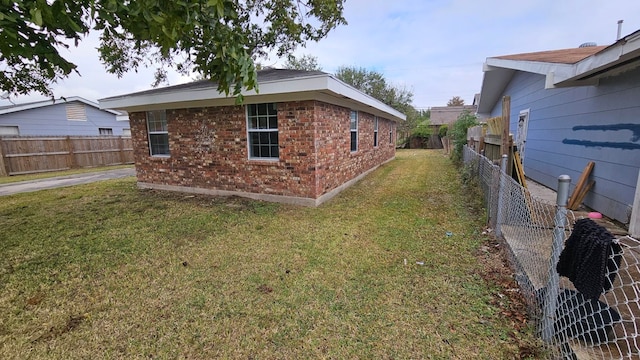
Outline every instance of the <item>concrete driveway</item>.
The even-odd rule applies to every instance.
[[[135,169],[131,168],[103,171],[64,176],[28,181],[0,185],[0,196],[16,194],[17,193],[38,191],[40,190],[71,186],[111,179],[135,176]]]

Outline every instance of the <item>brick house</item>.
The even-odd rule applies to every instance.
[[[258,71],[259,94],[253,91],[245,93],[243,106],[235,105],[235,98],[219,93],[215,84],[206,80],[98,100],[101,107],[129,111],[138,187],[226,196],[233,195],[269,201],[316,206],[331,198],[395,156],[396,123],[405,120],[405,115],[323,72],[275,69]]]

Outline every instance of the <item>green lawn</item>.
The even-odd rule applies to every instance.
[[[473,215],[455,167],[438,151],[399,151],[396,158],[319,208],[305,208],[230,198],[217,198],[138,190],[133,178],[17,195],[0,197],[0,358],[179,358],[290,359],[311,358],[350,359],[469,358],[518,358],[523,343],[533,343],[530,332],[514,330],[512,320],[502,314],[508,298],[497,301],[501,286],[483,280],[484,265],[476,253],[483,242],[481,215]]]

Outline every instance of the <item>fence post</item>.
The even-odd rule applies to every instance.
[[[558,180],[557,202],[556,200],[557,209],[554,220],[554,229],[553,236],[552,253],[550,261],[549,276],[546,286],[546,296],[544,300],[542,335],[543,340],[547,342],[551,341],[555,332],[554,329],[555,315],[559,290],[559,276],[556,270],[556,265],[559,259],[563,246],[565,235],[565,230],[567,207],[566,209],[569,193],[569,189],[571,178],[567,175],[559,175]]]
[[[68,165],[70,169],[76,168],[77,167],[77,163],[75,157],[73,142],[70,136],[67,136],[66,139],[68,154]]]
[[[496,236],[501,237],[502,235],[501,230],[501,226],[504,200],[503,199],[503,194],[506,188],[506,178],[505,180],[508,155],[507,154],[503,154],[501,159],[501,163],[499,177],[498,199],[497,204],[496,226],[495,233],[496,231]]]
[[[5,166],[4,159],[4,155],[2,145],[2,139],[0,139],[0,177],[8,176],[9,169],[6,169]]]
[[[122,136],[119,136],[118,139],[119,152],[120,164],[126,164],[126,161],[124,151],[124,140]]]

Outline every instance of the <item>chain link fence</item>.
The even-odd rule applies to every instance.
[[[572,211],[566,209],[570,180],[568,176],[559,177],[556,204],[535,197],[504,171],[506,167],[506,159],[497,164],[465,146],[463,156],[466,175],[476,179],[482,191],[486,208],[487,224],[495,230],[496,236],[504,243],[517,282],[529,309],[529,315],[549,351],[549,359],[640,359],[640,353],[640,253],[640,241],[629,236],[615,238],[607,231],[597,225],[598,229],[587,233],[576,231],[573,240],[582,235],[593,236],[600,234],[611,237],[609,250],[599,261],[600,268],[584,267],[590,264],[583,258],[569,259],[569,242],[578,221],[586,225],[588,220],[580,221]],[[597,273],[605,280],[595,295],[587,295],[584,288],[594,284],[584,282],[584,273]],[[558,274],[557,267],[562,254],[564,264],[570,263],[580,273],[571,275],[573,282],[566,277]],[[602,253],[593,247],[579,249],[578,253],[592,259]]]

